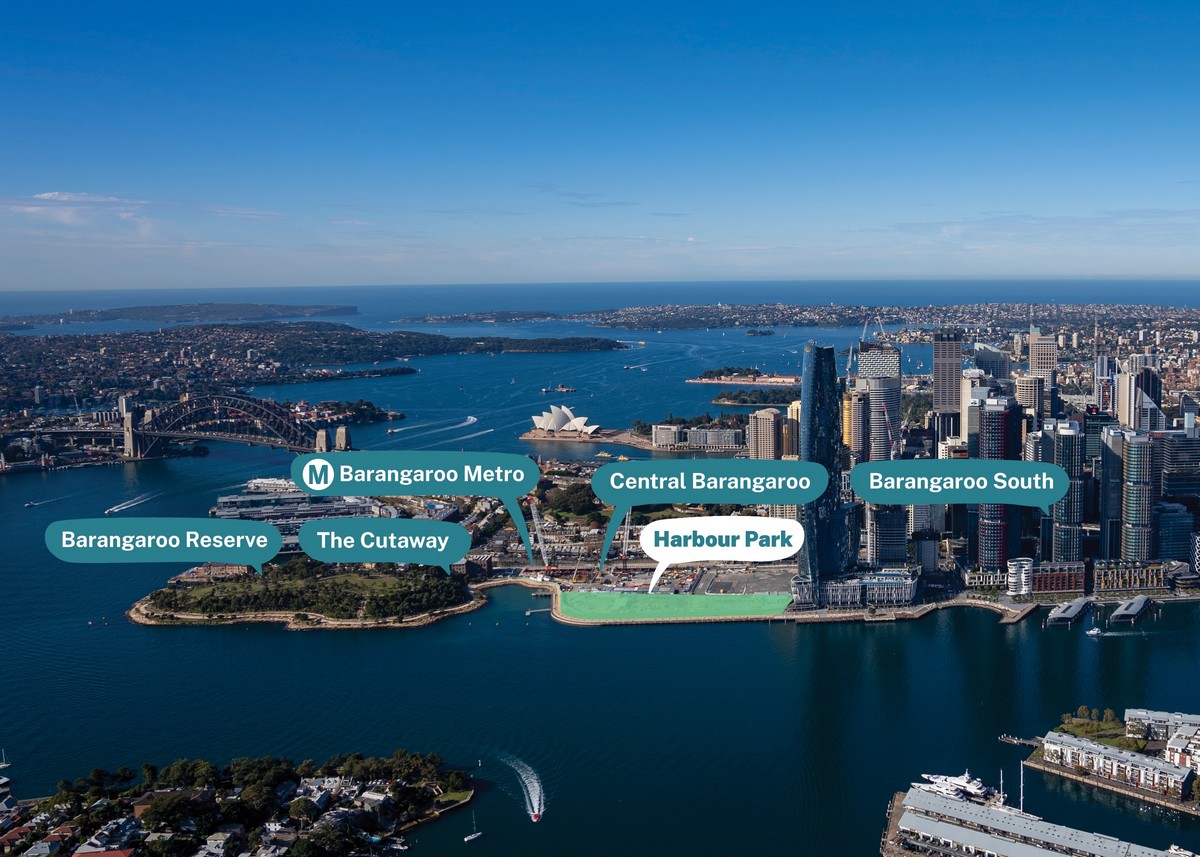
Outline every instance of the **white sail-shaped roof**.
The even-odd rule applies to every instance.
[[[574,415],[570,408],[551,404],[550,410],[542,412],[540,416],[536,415],[532,417],[535,428],[551,432],[576,432],[589,435],[598,430],[599,426],[589,424],[586,417]]]

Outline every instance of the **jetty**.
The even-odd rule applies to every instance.
[[[1052,610],[1046,620],[1046,625],[1071,625],[1086,613],[1091,603],[1086,597],[1080,597],[1068,603],[1059,605]]]
[[[1139,595],[1120,604],[1110,617],[1109,621],[1113,623],[1126,622],[1132,624],[1148,610],[1152,603],[1147,595]]]

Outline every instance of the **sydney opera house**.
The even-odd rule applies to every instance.
[[[585,416],[575,416],[570,408],[552,405],[549,411],[544,411],[540,416],[536,415],[532,417],[535,429],[555,434],[576,433],[582,435],[591,435],[599,429],[598,425],[589,424]]]

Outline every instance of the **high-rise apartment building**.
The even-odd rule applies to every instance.
[[[779,409],[768,408],[754,412],[749,416],[746,435],[748,451],[750,459],[780,459],[782,455],[782,427],[783,419]]]
[[[1014,399],[1007,397],[986,399],[979,413],[979,458],[987,460],[1015,460],[1021,458],[1021,409]],[[996,571],[1006,569],[1007,561],[1019,547],[1020,537],[1018,521],[1013,509],[1005,504],[978,504],[978,563],[981,570]]]
[[[961,331],[955,330],[943,330],[934,333],[933,352],[933,391],[932,402],[933,410],[938,413],[959,412],[961,402],[961,390],[963,339]]]
[[[829,473],[829,485],[818,498],[802,507],[800,514],[806,538],[798,557],[797,601],[816,604],[821,580],[841,573],[850,563],[849,549],[850,539],[840,494],[842,479],[841,454],[841,412],[842,386],[837,374],[835,348],[808,341],[805,346],[802,379],[804,400],[800,415],[799,458],[826,467]]]
[[[1152,558],[1153,546],[1152,512],[1153,490],[1153,462],[1152,439],[1145,434],[1125,436],[1123,459],[1122,516],[1120,558],[1126,560],[1148,560]]]

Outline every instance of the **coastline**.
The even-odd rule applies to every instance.
[[[943,609],[970,608],[987,610],[998,615],[1000,625],[1018,624],[1046,605],[1029,603],[1017,608],[984,599],[962,597],[905,608],[872,611],[868,609],[781,612],[761,615],[671,616],[628,618],[588,618],[570,615],[562,607],[562,588],[557,582],[520,577],[501,577],[467,585],[473,598],[464,604],[399,620],[334,619],[304,610],[307,620],[297,620],[295,612],[275,611],[210,616],[203,614],[160,613],[149,606],[149,594],[133,604],[125,615],[136,624],[151,626],[179,626],[253,624],[283,624],[289,630],[346,630],[423,627],[444,619],[472,612],[485,606],[489,600],[485,590],[509,585],[550,592],[550,615],[558,623],[578,627],[590,627],[754,622],[806,624],[849,623],[875,624],[918,620]],[[1200,597],[1177,597],[1161,603],[1196,603]],[[628,598],[642,597],[643,593],[629,593]],[[716,598],[727,596],[683,596]]]
[[[707,384],[732,386],[759,387],[791,387],[802,386],[802,376],[796,375],[766,375],[750,376],[734,375],[715,378],[694,378],[686,379],[684,383],[695,384]]]
[[[488,600],[486,595],[477,591],[477,585],[469,585],[471,600],[459,605],[402,619],[337,619],[310,611],[260,611],[249,613],[227,614],[169,613],[158,611],[150,605],[150,595],[141,598],[125,612],[125,616],[135,624],[160,627],[175,626],[258,624],[284,624],[287,630],[355,630],[379,628],[412,628],[426,626],[442,619],[471,612],[485,606]],[[304,615],[306,619],[297,619],[297,615]]]
[[[568,435],[551,432],[541,429],[532,429],[520,435],[519,439],[523,441],[540,441],[620,445],[647,451],[652,451],[656,449],[649,438],[644,438],[634,434],[629,430],[600,430],[590,435],[576,433]]]

